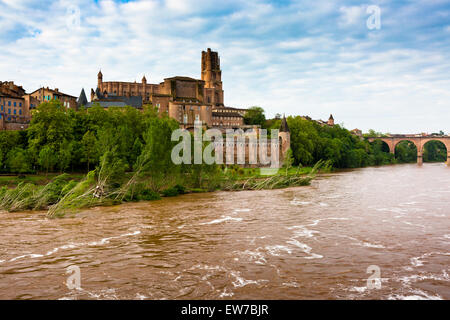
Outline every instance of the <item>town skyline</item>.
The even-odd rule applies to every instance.
[[[96,74],[100,68],[105,75],[105,80],[139,81],[145,75],[149,83],[159,83],[169,76],[186,76],[200,79],[199,52],[208,46],[218,51],[221,56],[226,106],[242,108],[258,105],[265,109],[268,118],[277,114],[310,116],[314,119],[326,119],[330,113],[348,129],[359,128],[366,132],[370,129],[392,133],[449,132],[447,109],[450,105],[450,83],[449,44],[446,40],[450,34],[450,5],[444,1],[427,4],[391,4],[381,1],[373,3],[381,8],[381,26],[379,30],[368,30],[366,23],[368,18],[367,5],[356,5],[349,1],[311,4],[285,1],[229,2],[215,6],[205,3],[197,8],[188,2],[166,1],[134,1],[128,2],[98,1],[48,1],[43,4],[25,0],[12,2],[3,0],[0,4],[2,21],[0,25],[6,31],[0,39],[4,49],[0,54],[0,72],[2,81],[12,81],[22,86],[29,92],[41,87],[57,88],[70,95],[78,96],[82,87],[87,91],[96,87]],[[159,15],[160,24],[151,23]],[[47,16],[43,7],[53,14]]]

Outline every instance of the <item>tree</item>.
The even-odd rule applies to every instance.
[[[52,170],[57,161],[57,156],[50,146],[46,145],[44,148],[43,147],[39,153],[39,155],[38,162],[41,167],[42,168],[46,171],[46,175],[48,175],[49,170]]]
[[[10,172],[17,173],[26,173],[31,171],[31,167],[25,150],[21,149],[21,148],[16,147],[14,148],[8,152],[6,163],[10,171]]]
[[[32,157],[36,160],[39,156],[41,148],[48,146],[57,153],[62,140],[72,141],[73,137],[73,118],[70,116],[72,111],[67,109],[57,100],[53,100],[53,101],[42,103],[35,111],[29,127],[27,131],[28,137],[29,150]]]
[[[61,144],[59,149],[58,158],[58,166],[61,172],[61,173],[68,168],[71,162],[72,158],[73,143],[69,143],[66,139]]]
[[[395,152],[396,154],[396,159],[398,162],[405,163],[409,163],[416,162],[417,160],[417,148],[413,142],[409,141],[401,141],[401,142],[397,144]]]
[[[295,159],[294,160],[292,149],[288,149],[283,160],[283,166],[285,169],[285,174],[288,175],[290,169],[294,163]]]
[[[139,156],[136,162],[135,169],[141,171],[147,182],[151,190],[156,192],[160,191],[163,186],[169,184],[179,177],[180,166],[174,164],[171,157],[171,152],[176,143],[171,140],[172,132],[179,127],[178,123],[173,119],[165,117],[160,118],[156,115],[153,117],[149,115],[148,122],[148,127],[144,135],[144,139],[145,143]]]
[[[447,159],[447,151],[446,147],[442,142],[433,140],[426,143],[424,147],[423,160],[426,162],[445,162]]]
[[[250,108],[249,108],[245,114],[244,119],[244,123],[247,125],[259,125],[262,127],[264,127],[266,119],[264,113],[266,112],[261,107],[255,106]]]
[[[96,138],[94,133],[90,131],[87,131],[83,136],[81,143],[82,145],[82,154],[83,156],[82,161],[87,163],[87,170],[90,171],[90,164],[94,163],[97,157],[97,138]]]
[[[318,134],[313,125],[312,122],[301,118],[302,117],[296,116],[298,117],[290,117],[287,119],[291,134],[291,147],[295,161],[297,165],[312,165],[315,159],[313,155],[315,152],[315,146],[318,144],[314,143],[319,140]]]

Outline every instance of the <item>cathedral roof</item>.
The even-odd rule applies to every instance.
[[[87,105],[88,101],[85,93],[84,88],[83,88],[77,101],[77,105],[78,107],[85,106]]]
[[[283,116],[283,118],[281,122],[280,131],[281,132],[290,132],[285,116]]]

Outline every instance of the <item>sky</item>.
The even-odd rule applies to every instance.
[[[242,108],[261,105],[269,119],[278,113],[288,115],[307,115],[314,119],[327,120],[332,113],[335,121],[349,129],[358,128],[366,132],[370,129],[387,133],[450,132],[450,0],[396,1],[370,0],[366,2],[347,0],[328,1],[208,0],[138,0],[134,1],[54,0],[0,0],[0,81],[13,81],[31,92],[42,86],[58,88],[65,93],[78,96],[83,87],[87,92],[96,87],[97,73],[101,69],[105,81],[140,81],[145,74],[148,83],[158,83],[171,76],[187,76],[200,79],[201,51],[210,48],[220,54],[226,106]]]

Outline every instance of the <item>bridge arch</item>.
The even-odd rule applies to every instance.
[[[369,142],[382,141],[386,146],[387,144],[390,153],[395,154],[395,147],[392,140],[388,138],[378,137],[374,137],[376,138],[369,138],[368,140]]]
[[[444,163],[447,159],[448,162],[450,158],[450,143],[444,143],[446,142],[439,140],[441,139],[426,139],[428,140],[424,140],[422,144],[422,152],[424,157],[425,157],[427,149],[426,148],[427,144],[429,146],[431,142],[439,142],[440,145],[444,147],[444,150],[439,150],[438,148],[437,152],[441,151],[440,153],[442,156],[442,160]],[[437,155],[438,157],[440,156],[438,155]],[[449,164],[450,166],[450,163],[448,163]]]
[[[413,141],[408,139],[404,139],[406,140],[394,141],[394,146],[395,152],[394,150],[395,159],[399,160],[402,163],[406,163],[417,162],[418,160],[419,155],[420,145],[419,145]]]

